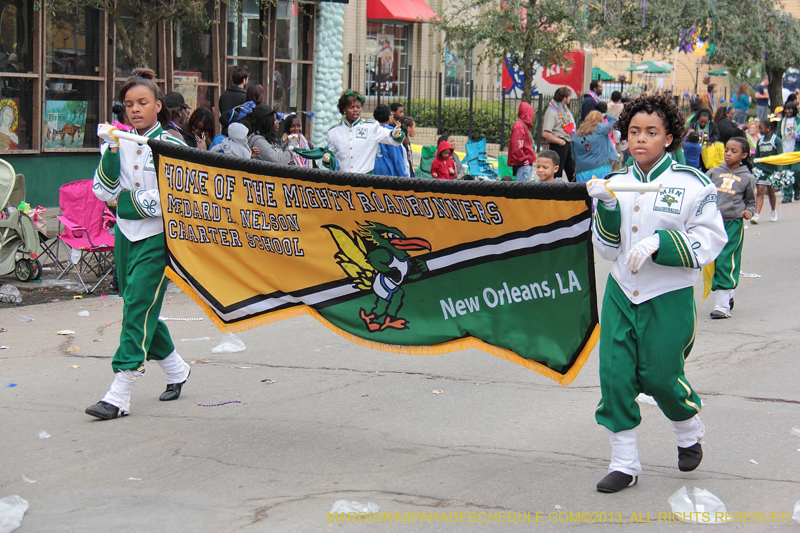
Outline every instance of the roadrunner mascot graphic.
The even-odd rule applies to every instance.
[[[339,249],[338,253],[334,256],[338,264],[352,281],[354,286],[362,290],[372,290],[376,296],[374,305],[369,312],[362,308],[359,315],[370,332],[382,331],[388,328],[397,329],[408,329],[408,320],[398,317],[405,293],[402,286],[407,280],[417,279],[428,270],[426,262],[419,258],[411,257],[408,252],[413,251],[431,250],[431,244],[422,238],[408,238],[399,229],[368,221],[364,224],[359,224],[359,229],[350,236],[346,230],[334,225],[322,226],[330,232]]]

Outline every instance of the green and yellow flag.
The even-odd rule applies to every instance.
[[[159,181],[168,252],[168,276],[200,305],[221,331],[234,332],[307,313],[337,333],[358,344],[392,352],[430,354],[477,348],[532,369],[565,385],[574,380],[599,335],[588,196],[584,184],[529,184],[502,182],[466,182],[396,178],[332,172],[237,159],[151,140]]]

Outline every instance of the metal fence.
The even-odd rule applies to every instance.
[[[380,59],[364,58],[350,54],[347,61],[345,82],[348,87],[363,93],[366,97],[363,114],[369,116],[378,104],[401,103],[406,116],[413,117],[418,127],[436,128],[438,134],[463,135],[475,140],[486,138],[487,142],[499,144],[502,151],[507,146],[513,124],[517,119],[517,111],[522,99],[515,97],[507,96],[499,83],[493,86],[477,86],[472,79],[446,77],[442,72],[414,70],[410,64],[400,69],[392,67],[386,68]],[[531,104],[535,112],[533,124],[537,146],[541,146],[542,121],[544,113],[552,99],[552,95],[536,95]],[[580,117],[581,97],[570,100],[569,107],[577,121]]]
[[[436,128],[437,134],[464,135],[474,140],[486,139],[488,143],[499,143],[501,151],[507,147],[513,125],[517,118],[517,111],[522,99],[506,95],[499,81],[492,86],[479,86],[470,78],[446,77],[443,72],[415,70],[409,65],[399,68],[394,65],[384,65],[380,58],[350,55],[347,59],[345,85],[366,95],[363,114],[369,117],[378,104],[402,103],[406,115],[414,118],[418,127]],[[531,104],[534,110],[533,130],[537,146],[542,147],[542,124],[544,113],[552,99],[552,95],[539,94],[533,97]],[[688,118],[690,100],[694,93],[693,89],[656,89],[652,92],[669,93]],[[600,99],[609,102],[612,91],[621,89],[627,99],[632,97],[638,89],[636,85],[615,82],[604,85],[604,93]],[[570,99],[569,108],[578,123],[583,95]]]

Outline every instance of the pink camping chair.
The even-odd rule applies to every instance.
[[[114,235],[109,232],[109,228],[113,226],[115,218],[104,202],[98,199],[93,192],[93,180],[80,180],[63,185],[59,192],[59,204],[63,214],[56,217],[64,225],[64,231],[57,235],[58,241],[65,246],[70,259],[63,271],[59,274],[58,280],[74,269],[86,293],[92,293],[97,287],[113,270]],[[92,273],[101,279],[89,290],[80,274]]]

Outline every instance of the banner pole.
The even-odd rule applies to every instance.
[[[606,184],[607,190],[614,192],[657,192],[663,190],[663,185],[655,183],[616,183],[612,181]]]
[[[149,139],[146,137],[126,132],[120,130],[116,130],[113,135],[120,139],[129,140],[141,144],[146,144]]]

